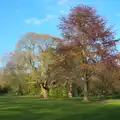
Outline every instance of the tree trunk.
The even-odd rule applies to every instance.
[[[42,85],[41,87],[41,97],[45,98],[46,100],[48,97],[48,90],[43,87]]]
[[[68,95],[70,99],[72,96],[72,84],[70,84],[69,87]]]
[[[88,85],[87,81],[84,81],[84,87],[83,85],[84,89],[84,99],[82,100],[87,101],[88,101]]]
[[[86,70],[84,78],[84,87],[83,85],[84,89],[84,99],[82,99],[86,102],[89,101],[88,98],[88,83],[89,85],[88,81],[88,77],[87,70]]]

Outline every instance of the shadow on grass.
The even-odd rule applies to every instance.
[[[73,119],[78,120],[119,120],[120,118],[120,105],[119,107],[117,106],[111,105],[109,106],[103,106],[99,108],[95,109],[92,109],[88,111],[87,109],[86,112],[73,114],[68,116],[65,116],[59,119],[56,120],[75,120]]]
[[[84,104],[79,101],[77,100],[79,99],[69,100],[48,100],[43,101],[45,100],[32,99],[28,97],[24,98],[16,97],[11,98],[7,97],[3,97],[5,98],[0,98],[0,120],[119,120],[120,118],[120,101],[112,101],[112,103],[99,103],[101,102],[95,103],[97,102],[93,103]]]

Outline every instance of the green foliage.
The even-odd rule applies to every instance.
[[[40,86],[39,86],[35,83],[33,84],[29,84],[29,93],[27,94],[32,95],[39,95],[40,93]]]
[[[51,88],[49,91],[49,96],[55,98],[61,98],[68,97],[68,92],[67,88],[63,87],[59,87],[55,88]]]

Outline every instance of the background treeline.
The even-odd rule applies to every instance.
[[[88,100],[88,96],[100,96],[111,95],[115,94],[120,93],[120,62],[119,53],[116,48],[116,44],[120,41],[115,39],[115,34],[111,27],[108,27],[107,22],[101,16],[97,14],[95,9],[91,7],[82,5],[78,5],[70,9],[68,15],[62,16],[60,20],[58,27],[61,32],[61,38],[46,34],[40,34],[32,32],[27,33],[21,37],[16,45],[15,50],[8,55],[3,57],[3,59],[6,64],[0,71],[0,91],[1,95],[5,94],[16,95],[40,95],[41,98],[56,97],[64,97],[83,96],[84,100]]]

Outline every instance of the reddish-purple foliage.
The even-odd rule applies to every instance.
[[[85,50],[90,51],[88,52],[87,53],[86,58],[89,57],[93,59],[95,59],[95,56],[99,56],[101,61],[105,61],[106,59],[106,62],[111,61],[111,60],[112,58],[114,62],[114,58],[116,50],[116,42],[120,41],[119,40],[115,40],[115,34],[116,33],[112,32],[112,27],[107,27],[106,23],[108,22],[104,19],[104,18],[97,14],[95,8],[87,6],[82,5],[78,5],[75,7],[71,8],[69,13],[68,16],[63,16],[61,17],[61,21],[59,25],[59,29],[62,31],[63,35],[64,41],[66,41],[69,43],[65,46],[64,44],[63,49],[67,48],[66,51],[72,44],[76,45]],[[68,42],[69,40],[71,42]],[[109,59],[110,57],[111,59]]]

